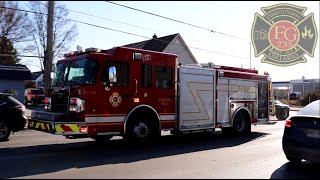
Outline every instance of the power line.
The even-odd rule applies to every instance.
[[[55,16],[58,18],[68,19],[69,20],[83,24],[95,27],[103,29],[105,29],[113,31],[122,33],[131,35],[148,39],[151,39],[148,37],[144,36],[133,33],[128,32],[114,29],[102,26],[89,23],[76,20],[75,20],[68,18],[59,17]],[[249,59],[247,57],[237,56],[232,55],[219,52],[205,49],[196,47],[181,45],[183,44],[178,44],[163,40],[157,39],[154,40],[165,42],[171,44],[177,45],[190,48],[204,51],[213,53],[227,56],[236,58],[247,59],[245,60]],[[48,15],[45,13],[37,12],[26,10],[14,8],[6,7],[1,6],[0,8],[3,8],[15,10],[30,13],[37,14]]]
[[[88,16],[102,19],[107,20],[109,21],[118,23],[134,27],[150,31],[155,32],[159,32],[163,34],[169,34],[166,32],[164,32],[148,28],[127,23],[106,18],[94,15],[82,12],[73,10],[71,9],[60,7],[56,7],[54,8],[58,8],[66,10],[80,14],[82,14]],[[36,1],[34,3],[40,4],[47,7],[47,5]],[[194,40],[190,39],[192,40],[190,41],[199,42],[199,40]]]
[[[160,31],[159,31],[143,27],[135,25],[129,24],[130,23],[125,23],[118,21],[113,20],[106,18],[90,14],[78,11],[72,10],[67,8],[59,7],[55,7],[58,8],[63,9],[73,12],[81,14],[88,16],[102,19],[123,24],[130,26],[139,28],[155,32],[160,32],[164,34],[168,34]],[[36,3],[40,4],[47,7],[49,5],[43,4],[45,3],[35,2]],[[218,33],[223,34],[229,36],[230,36],[232,35],[228,35],[221,32],[216,32]],[[237,37],[233,36],[231,37],[237,38],[239,37]],[[199,42],[198,39],[197,42]],[[195,41],[197,40],[192,40]],[[112,3],[111,1],[110,3]],[[208,28],[207,30],[209,30]],[[213,31],[215,32],[217,31]],[[243,38],[242,40],[244,40]]]
[[[215,33],[227,36],[238,39],[247,41],[247,39],[242,38],[232,35],[227,34],[223,32],[216,31],[212,29],[207,28],[192,24],[188,23],[178,20],[167,17],[153,13],[142,10],[135,8],[120,4],[109,1],[106,1],[106,2],[116,5],[120,6],[133,10],[137,11],[151,15],[155,16],[169,20],[177,22],[183,24],[187,25],[201,29],[209,31]]]
[[[0,54],[0,57],[32,57],[43,58],[45,57],[39,56],[25,55],[20,55],[8,54]]]
[[[150,31],[155,32],[159,32],[165,34],[167,33],[156,30],[151,29],[139,26],[130,24],[129,23],[125,23],[123,22],[110,19],[94,15],[78,11],[66,8],[60,7],[54,7],[57,8],[64,9],[69,11],[72,12],[85,15],[88,16],[97,18],[102,19],[109,21],[118,23],[134,27]],[[34,2],[45,6],[46,6],[48,5],[38,2]]]

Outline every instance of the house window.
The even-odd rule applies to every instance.
[[[173,72],[172,67],[164,66],[156,66],[156,88],[160,88],[171,89],[173,86],[173,80],[172,82],[173,77],[172,72]]]
[[[152,87],[152,65],[146,64],[142,64],[141,70],[142,68],[141,75],[142,83],[142,87],[148,88]]]

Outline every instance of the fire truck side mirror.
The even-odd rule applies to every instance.
[[[115,66],[111,66],[110,68],[109,66],[109,81],[110,83],[117,82],[116,69],[116,67]]]

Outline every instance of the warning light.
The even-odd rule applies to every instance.
[[[134,98],[134,102],[137,103],[139,103],[139,98]]]
[[[88,127],[80,127],[80,132],[85,132],[83,133],[88,132]]]

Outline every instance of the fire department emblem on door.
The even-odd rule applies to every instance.
[[[304,13],[307,9],[306,7],[302,7],[290,4],[278,4],[267,7],[262,7],[261,9],[264,15],[262,16],[256,12],[251,32],[251,37],[256,57],[260,56],[262,53],[264,56],[261,61],[263,63],[267,63],[279,66],[289,66],[300,63],[307,63],[306,59],[303,55],[307,54],[311,57],[313,57],[318,35],[316,26],[314,20],[314,14],[312,13],[304,17]]]
[[[115,92],[114,93],[113,92],[111,96],[110,94],[109,101],[113,107],[118,107],[120,104],[122,100],[121,95],[120,97],[119,93]]]

